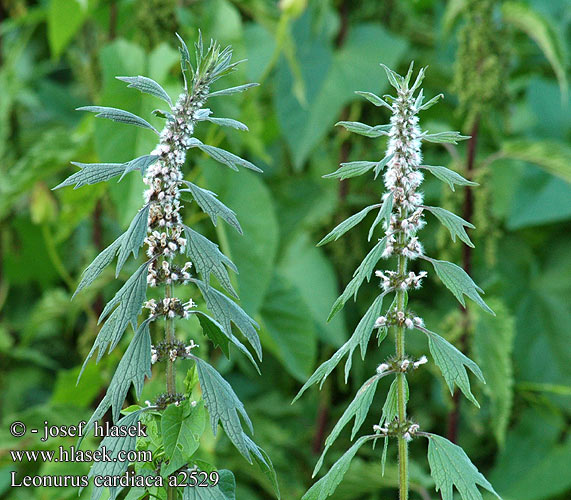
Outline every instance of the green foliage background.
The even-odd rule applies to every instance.
[[[473,275],[499,316],[492,320],[473,311],[474,328],[467,344],[489,383],[473,385],[483,409],[461,402],[459,442],[505,500],[564,499],[571,493],[569,421],[571,416],[571,258],[571,125],[565,48],[570,40],[571,10],[566,0],[495,2],[493,16],[502,36],[486,44],[497,58],[489,63],[496,71],[458,75],[472,64],[466,51],[458,51],[459,32],[467,20],[462,0],[364,1],[243,0],[15,0],[2,2],[0,96],[0,498],[68,499],[78,496],[74,489],[10,490],[10,474],[86,474],[89,464],[11,463],[9,449],[54,449],[73,440],[40,441],[35,437],[13,438],[8,431],[9,422],[22,419],[29,427],[86,421],[103,394],[124,347],[88,368],[76,388],[78,370],[97,332],[96,315],[119,285],[109,270],[91,289],[69,302],[83,268],[125,228],[141,205],[142,181],[132,173],[120,183],[54,191],[49,190],[75,170],[68,162],[127,161],[152,150],[154,138],[146,132],[75,113],[75,107],[92,104],[121,107],[148,119],[156,102],[116,81],[115,75],[151,76],[176,97],[180,85],[175,30],[191,44],[200,28],[205,37],[233,45],[237,59],[249,59],[225,84],[258,81],[262,85],[244,94],[211,103],[215,114],[247,122],[249,134],[202,124],[197,135],[249,159],[264,169],[264,176],[233,173],[196,152],[189,160],[193,180],[214,191],[236,212],[246,235],[240,238],[219,224],[215,230],[189,203],[184,220],[204,232],[213,231],[241,272],[236,281],[244,309],[259,322],[265,355],[260,378],[238,354],[228,362],[203,339],[193,322],[178,331],[179,338],[194,338],[236,390],[253,421],[257,440],[275,463],[283,498],[298,499],[312,483],[311,473],[326,436],[358,388],[388,353],[388,344],[368,357],[366,365],[356,360],[349,386],[337,372],[319,392],[314,388],[291,407],[291,399],[316,366],[340,346],[363,313],[376,286],[373,282],[330,323],[325,323],[330,307],[367,251],[366,225],[324,249],[314,246],[332,226],[380,196],[383,183],[367,178],[338,182],[321,178],[344,161],[383,158],[384,142],[351,135],[333,125],[341,119],[384,124],[389,115],[354,94],[355,89],[382,94],[389,89],[379,61],[403,73],[411,60],[430,67],[424,84],[429,98],[444,91],[445,101],[424,114],[423,126],[433,132],[457,128],[469,133],[473,113],[481,113],[475,172],[481,185],[475,192]],[[342,500],[396,498],[395,449],[390,449],[385,478],[380,475],[380,452],[361,452],[333,498]],[[225,437],[206,435],[200,447],[205,458],[236,473],[239,500],[272,498],[270,482],[240,457]],[[423,428],[445,435],[451,399],[443,383],[425,371],[412,378],[411,404]],[[414,306],[446,339],[458,341],[461,317],[454,300],[437,280],[428,279]],[[412,443],[412,499],[437,498],[428,470],[424,441]],[[461,242],[450,243],[434,221],[422,233],[431,255],[460,262]],[[428,145],[425,150],[426,162],[463,171],[466,161],[466,143],[449,149]],[[427,203],[459,209],[463,196],[430,177],[425,184]],[[347,431],[329,452],[330,464],[350,445]],[[165,383],[157,369],[142,398],[151,397]],[[410,340],[411,354],[425,354],[428,348],[419,335]],[[372,407],[380,413],[389,382],[383,382]],[[378,415],[371,415],[365,425],[376,424]]]

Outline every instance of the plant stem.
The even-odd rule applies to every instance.
[[[478,114],[475,119],[470,133],[471,137],[468,142],[467,146],[466,177],[471,181],[474,169],[479,128],[480,117]],[[452,398],[453,406],[448,416],[447,437],[453,443],[457,443],[460,413],[460,392],[457,387]],[[468,308],[460,306],[460,310],[463,318],[462,325],[462,334],[459,340],[459,350],[465,354],[468,347],[468,342],[470,330],[471,329]],[[465,196],[462,211],[462,217],[468,222],[472,222],[474,209],[473,192],[471,186],[466,186],[464,192]],[[464,244],[462,256],[462,268],[471,276],[472,258],[472,248]]]
[[[399,467],[399,500],[408,500],[408,443],[400,433],[398,439]],[[403,425],[406,420],[406,374],[401,372],[396,375],[397,379],[397,403],[399,427]],[[397,359],[402,361],[405,356],[405,329],[403,324],[396,327],[396,351]],[[397,310],[404,312],[405,304],[405,293],[402,289],[396,292],[397,304]],[[407,259],[401,254],[398,255],[398,272],[401,277],[406,273]],[[402,245],[404,240],[402,233],[399,236],[399,244]]]
[[[167,356],[166,365],[166,391],[168,395],[174,395],[176,392],[176,375],[174,362]],[[175,341],[174,323],[174,319],[167,316],[166,320],[165,339],[167,343],[171,343]],[[167,486],[167,500],[177,500],[177,488],[174,486]],[[165,298],[172,298],[172,285],[168,283],[165,287]]]

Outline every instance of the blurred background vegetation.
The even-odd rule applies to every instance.
[[[202,124],[197,135],[247,158],[264,169],[263,176],[233,172],[195,152],[187,163],[189,178],[214,191],[236,212],[246,235],[238,237],[219,224],[217,229],[188,203],[185,220],[219,240],[241,271],[237,280],[243,307],[260,322],[265,355],[260,378],[236,352],[228,362],[202,338],[194,322],[179,326],[179,338],[194,338],[234,387],[254,422],[257,442],[268,451],[277,469],[283,499],[298,499],[312,482],[311,472],[326,436],[361,384],[390,352],[390,341],[355,365],[348,385],[334,372],[320,393],[314,388],[292,407],[290,401],[308,375],[344,341],[370,303],[377,283],[372,282],[329,324],[324,323],[331,305],[368,250],[366,224],[322,250],[314,245],[334,225],[380,196],[383,187],[367,177],[342,182],[321,178],[344,161],[381,159],[385,142],[351,135],[333,125],[341,119],[385,124],[388,113],[355,96],[354,91],[388,92],[380,61],[402,73],[413,59],[417,66],[429,65],[424,90],[429,98],[443,91],[446,99],[423,115],[423,128],[434,132],[456,128],[474,137],[457,147],[425,146],[426,164],[452,167],[482,184],[469,194],[428,177],[424,188],[428,204],[445,206],[475,223],[475,250],[467,252],[432,220],[422,234],[429,254],[468,266],[498,318],[482,318],[473,307],[465,314],[435,278],[413,296],[415,309],[424,316],[429,327],[455,342],[480,363],[489,384],[474,384],[482,410],[450,396],[433,366],[411,379],[411,412],[423,427],[457,440],[506,500],[564,499],[570,497],[571,326],[571,129],[566,48],[570,42],[571,8],[566,0],[497,1],[493,0],[321,0],[243,0],[2,0],[0,97],[0,498],[68,499],[78,497],[74,489],[9,489],[9,470],[25,474],[86,474],[90,464],[12,463],[8,449],[52,449],[75,442],[11,437],[7,425],[17,418],[28,425],[69,424],[88,418],[105,391],[124,346],[97,364],[91,362],[77,388],[75,378],[97,332],[96,316],[119,285],[110,270],[88,291],[69,301],[82,271],[95,255],[124,230],[142,203],[142,179],[133,173],[120,183],[50,191],[75,169],[69,162],[124,162],[153,149],[153,134],[76,113],[75,107],[92,104],[122,107],[162,126],[150,113],[156,102],[114,79],[114,75],[149,75],[175,96],[180,91],[176,30],[190,44],[201,33],[234,47],[236,59],[248,58],[223,86],[257,80],[262,85],[244,94],[209,103],[216,115],[239,119],[250,126],[249,134]],[[363,450],[333,498],[342,500],[396,498],[395,450],[392,446],[384,479],[380,473],[380,451]],[[248,465],[221,434],[204,438],[201,454],[236,473],[239,500],[272,498],[270,485],[257,469]],[[425,442],[412,443],[412,499],[436,498],[425,457]],[[143,401],[160,391],[162,374],[157,371],[143,393]],[[409,346],[414,356],[428,352],[422,337],[411,334]],[[328,456],[332,462],[349,445],[346,431]],[[380,412],[389,382],[383,383],[372,406]],[[379,418],[372,413],[365,425],[371,427]]]

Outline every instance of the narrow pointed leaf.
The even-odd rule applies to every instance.
[[[248,131],[248,127],[241,122],[233,119],[225,118],[218,118],[210,116],[204,119],[215,124],[222,126],[226,126],[234,128],[238,130],[244,131]]]
[[[388,227],[393,206],[393,193],[390,193],[385,199],[379,211],[375,220],[371,226],[368,236],[368,241],[370,241],[372,237],[374,230],[378,223],[384,219]]]
[[[419,168],[425,169],[431,172],[434,176],[443,181],[447,183],[452,191],[455,191],[454,185],[469,186],[477,186],[478,183],[470,181],[466,179],[456,172],[445,167],[441,166],[433,166],[423,165]]]
[[[436,216],[440,221],[449,231],[453,242],[455,242],[457,236],[470,247],[474,248],[474,245],[466,232],[465,226],[474,230],[475,226],[449,211],[439,207],[426,206],[425,208]]]
[[[373,209],[381,207],[381,204],[375,204],[377,205],[372,205],[365,208],[356,214],[353,215],[338,225],[327,235],[316,245],[321,246],[332,241],[336,240],[363,220],[368,213]]]
[[[159,98],[165,101],[172,107],[172,101],[170,97],[160,84],[150,78],[143,76],[137,76],[135,77],[115,77],[119,80],[129,83],[128,87],[137,89],[142,92]]]
[[[365,98],[376,106],[378,107],[382,106],[387,108],[392,111],[392,107],[385,101],[381,98],[374,94],[369,92],[356,91],[355,93]]]
[[[260,85],[257,83],[250,83],[238,86],[217,91],[210,93],[208,97],[212,97],[226,95],[230,95],[242,92],[251,88]]]
[[[86,185],[92,185],[101,182],[106,181],[123,173],[125,169],[125,164],[115,163],[98,163],[88,164],[76,162],[70,162],[74,165],[80,168],[81,170],[74,173],[53,189],[54,190],[75,184],[74,189],[77,189]]]
[[[158,131],[150,124],[142,118],[127,111],[115,108],[98,106],[84,106],[76,109],[83,111],[88,111],[96,113],[96,117],[106,118],[116,122],[123,123],[149,129],[159,135]]]
[[[116,277],[118,276],[121,269],[131,252],[136,259],[138,255],[139,249],[143,244],[147,232],[148,218],[150,208],[150,204],[146,204],[135,216],[126,232],[124,234],[121,243],[116,270]]]
[[[390,125],[378,125],[373,127],[359,122],[341,121],[337,123],[336,122],[336,126],[341,126],[350,132],[356,133],[370,138],[374,138],[379,137],[383,135],[387,135],[391,127]]]
[[[466,140],[470,138],[470,136],[462,136],[459,132],[453,131],[445,131],[447,132],[433,133],[434,134],[424,133],[421,137],[423,140],[434,143],[446,143],[457,144],[457,142],[462,140]]]

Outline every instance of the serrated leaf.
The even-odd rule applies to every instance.
[[[99,476],[103,477],[122,476],[126,471],[129,465],[129,460],[121,460],[119,454],[129,452],[135,450],[137,437],[128,435],[123,437],[117,437],[107,436],[101,442],[98,449],[101,450],[105,449],[111,458],[111,461],[96,461],[89,471],[88,478]],[[144,409],[142,409],[131,413],[120,419],[116,425],[122,427],[137,426]],[[91,495],[91,500],[99,500],[103,492],[104,486],[94,486]],[[115,500],[121,489],[117,487],[109,487],[110,495],[110,500]],[[80,493],[84,489],[80,488]]]
[[[325,455],[331,446],[340,434],[344,427],[354,418],[355,419],[350,439],[354,439],[354,437],[362,425],[366,417],[372,402],[379,381],[384,375],[382,375],[375,375],[366,381],[361,387],[354,398],[332,430],[326,440],[324,449],[313,471],[312,478],[316,475],[322,466]]]
[[[137,321],[137,316],[141,310],[141,306],[146,294],[147,284],[146,279],[147,277],[148,261],[140,266],[137,270],[125,283],[112,299],[108,302],[98,320],[98,324],[119,304],[123,310],[123,314],[133,326],[135,329]]]
[[[87,432],[91,431],[94,422],[102,418],[111,406],[113,422],[117,422],[129,389],[132,383],[138,399],[142,391],[145,377],[151,378],[151,341],[149,327],[150,320],[148,318],[140,325],[119,364],[117,368],[105,395],[91,417],[86,426]],[[78,447],[85,434],[79,440]]]
[[[350,132],[356,133],[370,138],[374,138],[379,137],[383,135],[387,135],[392,125],[379,125],[372,127],[368,125],[358,122],[345,121],[341,121],[334,124],[337,126],[341,126]]]
[[[248,127],[241,122],[233,119],[225,118],[218,118],[208,116],[205,120],[221,126],[227,126],[243,131],[248,131]]]
[[[428,109],[437,103],[440,99],[444,97],[444,95],[443,94],[439,94],[434,97],[425,103],[423,105],[421,102],[419,103],[420,107],[416,106],[418,110],[419,111]]]
[[[445,131],[447,132],[432,133],[434,134],[424,133],[421,137],[421,139],[429,142],[436,143],[446,143],[457,144],[457,142],[462,140],[466,140],[470,138],[470,136],[462,136],[459,132],[455,131]]]
[[[512,408],[514,378],[512,362],[512,351],[515,334],[514,319],[501,301],[495,299],[493,303],[496,316],[493,320],[487,315],[483,314],[479,311],[475,311],[474,332],[474,338],[473,342],[475,354],[487,382],[484,390],[491,402],[492,428],[495,436],[501,447],[504,443]]]
[[[199,447],[200,438],[205,429],[205,413],[204,406],[202,401],[192,408],[187,399],[178,406],[173,404],[169,405],[162,414],[161,419],[161,433],[163,441],[165,456],[171,463],[160,471],[163,475],[171,474],[179,468],[179,463],[188,463],[189,459]]]
[[[216,194],[208,190],[199,187],[189,182],[184,182],[188,189],[181,189],[180,192],[189,192],[203,211],[209,215],[215,227],[217,224],[217,217],[219,216],[238,231],[238,233],[243,234],[243,232],[234,212],[229,208],[217,199]]]
[[[232,442],[249,463],[252,463],[249,446],[244,438],[245,434],[243,433],[242,426],[238,413],[240,413],[252,433],[252,425],[243,405],[236,395],[228,382],[211,366],[203,360],[199,358],[193,357],[196,363],[198,375],[206,407],[210,415],[210,421],[214,435],[216,436],[218,423],[221,423],[226,433]]]
[[[403,83],[403,78],[385,65],[381,63],[381,66],[385,71],[387,75],[387,78],[389,82],[395,89],[399,90],[401,87]]]
[[[371,227],[369,231],[368,237],[368,241],[370,241],[372,237],[375,228],[377,224],[383,220],[385,220],[388,227],[393,206],[393,193],[391,192],[385,199],[378,213],[376,218]]]
[[[82,111],[87,111],[96,113],[96,117],[106,118],[116,122],[132,125],[151,130],[159,136],[159,132],[150,124],[142,118],[127,111],[111,107],[95,106],[84,106],[76,109]]]
[[[477,186],[478,183],[470,181],[466,179],[456,172],[445,167],[441,166],[433,166],[423,165],[419,168],[422,168],[428,170],[436,177],[442,181],[447,183],[452,191],[455,191],[454,185],[471,186]]]
[[[227,358],[229,358],[229,342],[232,342],[239,350],[245,354],[259,373],[259,369],[252,355],[244,345],[232,334],[228,334],[218,322],[206,314],[200,311],[192,311],[191,314],[196,314],[204,334],[208,336],[213,341],[215,345],[219,346]]]
[[[455,383],[467,398],[479,408],[479,404],[471,392],[470,383],[466,369],[467,367],[481,382],[485,383],[483,375],[477,364],[466,356],[455,347],[439,335],[426,329],[420,328],[427,335],[429,342],[429,348],[432,356],[436,364],[439,368],[452,395]]]
[[[535,9],[522,2],[509,1],[502,4],[502,15],[506,22],[512,24],[517,28],[523,31],[536,42],[551,65],[559,83],[560,90],[564,101],[566,101],[567,91],[567,85],[566,66],[567,64],[564,43],[559,34],[557,28],[550,23],[548,19]]]
[[[455,242],[457,236],[470,247],[475,248],[464,228],[467,227],[475,230],[475,226],[465,220],[457,215],[452,213],[445,209],[438,207],[425,206],[424,208],[434,214],[449,231],[453,242]]]
[[[355,226],[364,219],[367,214],[373,209],[378,208],[382,206],[381,204],[377,204],[366,207],[362,210],[356,214],[353,215],[338,225],[317,244],[317,246],[321,246],[331,241],[335,241],[344,234]]]
[[[244,438],[249,449],[252,454],[252,456],[260,469],[269,480],[276,494],[277,499],[280,500],[281,497],[275,469],[271,460],[268,454],[251,439],[251,438],[244,434]]]
[[[381,426],[386,422],[391,422],[397,417],[398,413],[398,377],[395,377],[390,387],[386,397],[384,405],[383,405],[381,418],[379,424]],[[408,402],[409,396],[409,392],[408,383],[405,377],[404,381],[405,387],[405,401]]]
[[[261,172],[263,171],[250,162],[223,149],[205,144],[194,138],[192,145],[192,147],[197,147],[212,158],[238,172],[238,167],[241,166],[257,172]]]
[[[562,142],[551,140],[538,140],[522,139],[507,142],[503,145],[500,152],[501,158],[505,158],[519,160],[531,163],[537,165],[549,173],[557,176],[571,184],[571,147]]]
[[[217,471],[219,475],[219,481],[216,486],[210,485],[207,487],[188,486],[183,489],[182,496],[183,500],[236,500],[235,495],[235,479],[233,474],[231,471],[222,469]]]
[[[134,77],[115,77],[119,80],[129,83],[128,88],[134,88],[142,92],[159,98],[165,101],[172,107],[172,101],[169,95],[162,87],[162,86],[152,79],[144,76],[138,76]]]
[[[122,234],[96,257],[90,265],[83,271],[81,280],[77,287],[77,288],[72,297],[72,299],[84,288],[90,285],[101,273],[105,268],[112,261],[120,247],[124,234]]]
[[[340,484],[350,465],[352,460],[362,445],[367,441],[376,438],[376,436],[361,436],[331,468],[328,473],[309,489],[302,498],[302,500],[324,500],[334,493],[338,485]]]
[[[254,349],[259,359],[262,360],[262,350],[258,334],[256,330],[259,326],[245,311],[232,300],[217,290],[207,285],[199,280],[191,279],[198,287],[207,304],[208,309],[211,311],[215,318],[222,326],[224,331],[230,337],[232,333],[231,323],[234,323],[247,339]]]
[[[445,285],[453,294],[461,304],[465,307],[465,301],[463,295],[465,295],[471,299],[483,309],[493,315],[494,313],[486,304],[483,300],[480,295],[484,293],[482,289],[476,285],[469,275],[460,267],[450,262],[427,258],[432,264],[438,276]]]
[[[125,169],[119,180],[120,182],[126,174],[132,171],[136,170],[140,170],[142,176],[144,176],[148,167],[155,163],[159,159],[159,155],[143,155],[128,162],[124,164]]]
[[[61,183],[52,189],[54,190],[75,184],[74,189],[77,189],[86,185],[92,185],[101,182],[106,181],[123,173],[125,169],[125,164],[117,163],[96,163],[88,164],[76,162],[70,162],[74,165],[80,168],[81,170],[71,175]]]
[[[375,167],[379,162],[361,161],[356,161],[354,162],[342,163],[339,169],[334,172],[321,176],[324,178],[338,178],[341,180],[361,175],[369,171]]]
[[[355,271],[352,279],[343,292],[334,303],[327,319],[328,323],[342,308],[352,295],[356,299],[357,294],[360,287],[364,280],[370,281],[372,273],[382,254],[386,246],[386,237],[383,237],[371,250],[359,266]]]
[[[392,108],[388,103],[378,96],[370,92],[368,92],[356,91],[355,93],[365,98],[376,106],[379,107],[385,107],[392,111]]]
[[[477,486],[481,486],[501,500],[491,485],[472,463],[464,451],[458,446],[440,436],[429,434],[428,459],[431,471],[436,487],[436,491],[440,491],[443,500],[453,500],[453,487],[455,486],[463,500],[482,500],[482,496]]]
[[[189,228],[188,226],[184,226],[185,237],[187,241],[186,248],[186,255],[191,259],[197,270],[200,274],[204,283],[209,287],[210,278],[210,274],[213,274],[224,288],[227,291],[236,298],[239,298],[231,283],[226,266],[236,273],[238,273],[237,269],[230,259],[220,252],[218,245],[212,242],[205,237]]]
[[[147,232],[148,222],[148,216],[150,208],[150,204],[147,204],[139,211],[133,219],[129,227],[122,237],[116,269],[116,277],[118,276],[131,251],[135,259],[138,255],[139,249],[143,244]]]
[[[361,357],[364,359],[368,342],[372,333],[375,321],[381,313],[383,300],[385,294],[381,293],[373,302],[363,317],[360,321],[351,337],[335,352],[331,358],[320,365],[305,383],[293,400],[292,404],[312,385],[319,382],[321,388],[326,378],[340,362],[347,353],[348,355],[345,368],[345,382],[347,379],[353,353],[358,346],[360,346],[361,352]]]
[[[257,83],[250,83],[246,84],[221,90],[210,93],[208,97],[212,97],[226,95],[230,95],[242,92],[250,88],[255,87],[260,85]]]

